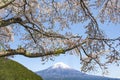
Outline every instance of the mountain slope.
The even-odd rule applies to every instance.
[[[20,64],[14,61],[8,59],[0,58],[0,80],[42,80],[42,78],[31,71],[26,68]]]
[[[103,77],[97,76],[89,75],[82,73],[79,71],[75,70],[71,68],[67,65],[63,63],[59,62],[61,63],[57,63],[47,69],[40,71],[36,72],[37,74],[41,76],[44,80],[120,80],[120,79],[112,78]]]

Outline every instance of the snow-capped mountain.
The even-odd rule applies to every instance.
[[[38,75],[43,76],[41,77],[45,80],[120,80],[120,79],[111,78],[103,77],[98,76],[88,75],[76,70],[65,64],[61,62],[57,63],[50,67],[44,70],[36,72]]]
[[[55,64],[50,68],[54,69],[59,68],[66,69],[70,69],[70,66],[67,65],[61,62],[59,62]]]

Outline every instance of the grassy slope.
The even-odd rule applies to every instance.
[[[7,59],[7,60],[3,58],[0,58],[0,80],[42,80],[42,78],[37,75],[23,66],[20,64],[14,61]]]

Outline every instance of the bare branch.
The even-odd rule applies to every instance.
[[[117,41],[118,40],[119,42],[120,38],[120,37],[112,39],[107,38],[109,39],[103,38],[105,39],[101,38],[87,38],[92,40],[96,40],[100,41],[98,40],[103,41]]]

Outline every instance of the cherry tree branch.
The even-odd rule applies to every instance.
[[[11,4],[11,3],[15,1],[16,0],[11,0],[11,1],[2,6],[0,6],[0,9],[2,9],[6,7]]]
[[[11,24],[18,23],[22,21],[22,19],[20,18],[13,18],[15,17],[5,20],[0,20],[0,27],[5,27]]]
[[[61,48],[53,50],[47,51],[44,53],[39,53],[41,52],[37,53],[32,53],[28,52],[23,48],[22,47],[15,49],[11,49],[0,51],[0,57],[3,57],[13,55],[22,55],[30,58],[41,57],[47,56],[50,55],[63,54],[64,54],[68,51],[74,50],[72,49],[82,46],[85,42],[86,44],[86,40],[85,40],[80,43],[76,45],[71,46],[73,47],[67,48]]]

